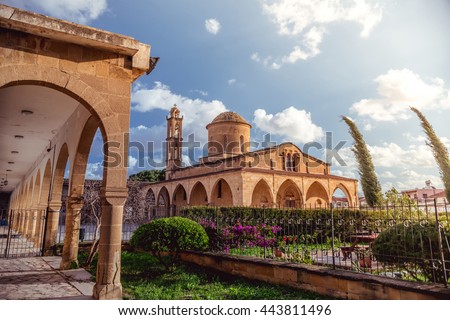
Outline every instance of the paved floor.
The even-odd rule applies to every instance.
[[[16,300],[23,299],[63,299],[68,300],[87,299],[91,299],[94,284],[91,280],[91,275],[83,269],[65,270],[63,271],[59,269],[61,257],[30,257],[26,258],[0,259],[0,299],[12,299]]]

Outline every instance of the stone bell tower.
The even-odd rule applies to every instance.
[[[182,149],[182,125],[183,117],[180,117],[180,111],[175,104],[171,109],[169,117],[166,117],[167,123],[166,153],[166,180],[171,179],[174,171],[181,167],[182,163],[182,155],[181,157]]]

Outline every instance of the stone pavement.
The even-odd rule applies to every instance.
[[[85,269],[61,270],[59,268],[61,257],[33,257],[30,258],[0,259],[0,299],[11,299],[15,300],[24,299],[62,299],[67,300],[92,299],[93,288],[94,284],[91,279],[91,275]]]

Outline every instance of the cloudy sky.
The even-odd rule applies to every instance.
[[[184,114],[184,137],[194,132],[196,140],[204,144],[206,137],[205,127],[218,113],[228,110],[237,111],[252,124],[252,139],[261,142],[267,132],[273,142],[292,141],[301,147],[310,142],[318,142],[323,148],[311,148],[310,153],[325,160],[327,133],[331,133],[332,142],[328,147],[332,149],[341,141],[346,141],[338,153],[345,163],[333,160],[333,172],[350,177],[359,177],[351,149],[352,140],[339,116],[348,115],[358,124],[369,146],[384,191],[393,186],[399,189],[422,187],[428,178],[437,186],[442,186],[436,166],[418,121],[409,110],[410,105],[423,111],[443,141],[450,145],[450,70],[449,66],[450,48],[450,2],[446,0],[411,0],[407,1],[369,0],[215,0],[156,1],[150,0],[121,1],[117,0],[3,0],[4,3],[133,37],[152,46],[151,54],[161,58],[155,70],[148,76],[141,77],[133,87],[130,140],[148,145],[148,141],[154,141],[154,162],[149,163],[147,154],[139,155],[134,147],[130,152],[130,174],[156,164],[161,158],[161,142],[165,137],[165,116],[175,102]],[[100,151],[101,137],[97,137],[90,158],[89,177],[98,177],[101,171]]]

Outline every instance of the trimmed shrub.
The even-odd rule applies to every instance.
[[[133,234],[130,240],[130,245],[135,248],[150,252],[157,257],[160,262],[168,269],[173,268],[175,262],[179,259],[179,255],[182,251],[191,250],[205,250],[208,246],[208,237],[203,227],[196,222],[186,218],[178,217],[169,217],[155,220],[147,224],[140,226]]]
[[[430,281],[445,283],[444,270],[441,258],[437,227],[435,223],[426,221],[405,224],[398,224],[382,232],[373,243],[372,248],[373,253],[377,261],[389,265],[397,265],[406,270],[414,279],[421,280],[423,277]],[[449,275],[450,259],[450,254],[449,249],[446,245],[450,239],[448,231],[440,228],[443,245],[444,257],[446,261],[447,279]]]

